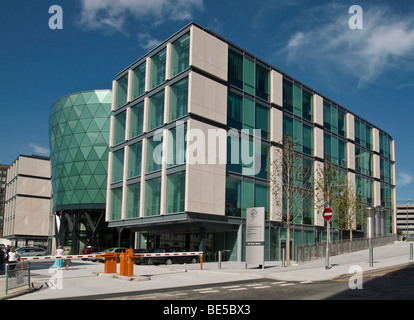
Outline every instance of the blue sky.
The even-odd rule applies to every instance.
[[[414,199],[413,133],[414,121],[414,3],[410,1],[355,0],[351,1],[265,0],[44,0],[37,1],[18,0],[0,0],[0,124],[0,163],[10,164],[21,154],[49,154],[48,121],[50,108],[54,101],[67,94],[92,89],[109,89],[117,73],[142,56],[156,45],[192,21],[208,28],[318,91],[392,135],[396,142],[397,200]],[[59,4],[63,11],[63,30],[49,29],[49,7]],[[350,5],[359,5],[363,11],[363,29],[350,30],[348,23],[352,15],[348,12]]]

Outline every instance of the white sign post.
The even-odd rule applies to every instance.
[[[323,217],[326,222],[327,220],[327,238],[326,249],[325,264],[325,268],[326,270],[329,269],[329,254],[330,236],[330,220],[331,220],[333,216],[333,212],[331,208],[325,208],[323,212]]]
[[[264,256],[265,234],[265,207],[256,207],[254,208],[247,208],[246,211],[246,269],[248,264],[252,264],[262,266],[264,269]]]

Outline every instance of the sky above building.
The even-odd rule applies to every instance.
[[[396,143],[396,168],[397,202],[414,201],[413,139],[414,135],[414,2],[401,0],[389,1],[373,0],[369,1],[247,0],[46,0],[37,1],[17,0],[10,1],[0,0],[0,164],[10,164],[21,154],[49,155],[48,119],[51,105],[61,97],[75,92],[98,89],[111,89],[113,80],[117,74],[157,45],[189,23],[194,22],[222,36],[370,122],[391,135]],[[352,5],[359,5],[358,11],[350,10]]]

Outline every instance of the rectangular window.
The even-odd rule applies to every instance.
[[[140,182],[127,186],[127,200],[126,213],[126,217],[127,219],[134,218],[138,218],[140,215],[140,193],[141,189],[140,186],[141,186]]]
[[[293,83],[290,82],[286,80],[283,80],[283,105],[284,109],[289,110],[287,111],[293,112]]]
[[[184,212],[185,190],[185,177],[186,179],[185,171],[173,174],[167,175],[167,187],[166,208],[166,213]]]
[[[338,109],[338,134],[343,137],[346,138],[346,114],[342,110]]]
[[[244,83],[243,90],[252,95],[256,94],[255,93],[255,62],[246,57],[245,56],[243,66],[244,64]]]
[[[149,98],[148,122],[148,131],[150,131],[154,129],[163,125],[164,121],[164,91],[162,91]]]
[[[313,103],[312,94],[304,90],[302,92],[302,117],[307,120],[312,121],[313,109]]]
[[[254,118],[255,112],[255,102],[247,98],[243,98],[244,104],[243,108],[244,106],[243,119],[244,117],[243,125],[243,129],[249,129],[249,134],[253,134],[252,128],[253,130],[255,126],[255,116]]]
[[[129,165],[128,172],[128,178],[136,177],[141,175],[142,152],[142,143],[141,141],[139,142],[134,144],[129,147],[129,156],[128,167]]]
[[[269,100],[269,71],[263,67],[259,65],[256,64],[256,96],[261,98],[267,101]]]
[[[246,219],[246,209],[252,207],[254,207],[255,198],[254,197],[254,183],[251,181],[244,180],[243,182],[242,180],[242,217]]]
[[[346,142],[340,139],[338,139],[338,145],[339,161],[339,165],[345,167],[347,166],[347,157]]]
[[[110,220],[120,220],[121,218],[122,199],[122,195],[123,191],[121,186],[120,188],[116,188],[111,190],[111,196],[110,215]]]
[[[160,177],[158,178],[157,178],[146,181],[145,192],[145,210],[144,214],[145,216],[149,216],[160,215],[161,193],[161,177]]]
[[[228,96],[227,117],[227,125],[232,128],[239,130],[243,129],[243,117],[242,119],[243,111],[243,99],[241,96],[231,92],[228,92]]]
[[[168,167],[184,164],[186,159],[185,157],[186,151],[186,134],[187,124],[183,123],[173,128],[169,131],[170,133],[168,141]]]
[[[188,78],[186,78],[172,85],[170,89],[170,110],[169,121],[173,121],[187,114],[188,104]]]
[[[269,187],[265,186],[266,185],[255,184],[254,187],[254,206],[257,207],[264,207],[265,209],[265,215],[266,219],[269,219]]]
[[[130,138],[136,137],[137,136],[143,133],[144,112],[144,102],[141,102],[131,108],[130,123]]]
[[[270,127],[269,129],[270,123],[270,112],[268,107],[260,105],[261,104],[256,104],[255,123],[255,128],[261,130],[261,137],[264,139],[269,139]]]
[[[293,87],[293,111],[294,115],[299,116],[297,117],[302,117],[302,88],[295,84]]]
[[[139,97],[145,93],[145,89],[146,69],[146,63],[144,62],[133,70],[133,74],[132,93],[132,99],[138,98]]]
[[[113,156],[112,175],[112,182],[122,181],[123,179],[124,156],[124,149],[120,149],[120,150],[113,152]]]
[[[162,169],[162,136],[160,135],[156,135],[147,139],[147,150],[146,169],[146,173],[157,171]]]
[[[225,208],[225,212],[226,216],[230,216],[241,217],[241,211],[242,205],[241,203],[242,197],[241,193],[242,189],[242,184],[241,180],[231,179],[233,178],[227,178],[226,181],[226,193]]]
[[[164,49],[151,58],[151,69],[150,76],[151,80],[150,84],[151,90],[165,81],[166,69],[166,49]]]
[[[114,145],[116,145],[125,141],[125,137],[126,117],[126,111],[123,112],[115,116]]]
[[[241,89],[243,89],[243,56],[233,51],[229,50],[228,57],[229,61],[228,62],[228,78],[229,83],[240,88]]]
[[[331,130],[331,108],[330,104],[324,101],[323,105],[324,111],[324,128],[328,130]]]
[[[309,155],[312,155],[313,147],[313,132],[311,127],[305,124],[303,124],[303,139],[302,137],[303,143],[303,153],[305,153]]]
[[[189,67],[189,59],[190,37],[190,33],[188,33],[182,37],[174,42],[172,44],[171,68],[171,76],[173,77],[178,74],[185,70]]]
[[[116,82],[116,95],[115,106],[115,110],[121,107],[127,103],[127,98],[128,78],[128,74],[126,74]]]

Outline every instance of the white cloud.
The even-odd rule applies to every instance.
[[[412,183],[414,179],[410,174],[401,172],[397,174],[397,183],[396,183],[398,187],[400,187],[408,185]]]
[[[388,70],[399,69],[413,68],[406,62],[414,59],[414,20],[410,17],[395,14],[386,7],[372,6],[363,6],[363,29],[351,30],[348,25],[348,21],[353,16],[348,13],[348,8],[344,5],[336,3],[329,6],[316,7],[303,18],[304,24],[293,21],[298,25],[303,25],[304,30],[297,31],[285,42],[285,47],[280,50],[280,54],[287,55],[288,63],[311,63],[320,70],[328,69],[332,66],[342,72],[357,78],[359,87],[375,81]]]
[[[140,47],[148,51],[154,48],[159,44],[161,43],[161,41],[153,37],[149,34],[148,33],[138,34],[138,40]]]
[[[38,154],[38,155],[49,156],[50,153],[49,149],[41,147],[33,143],[31,143],[30,142],[29,147],[33,149],[33,153]]]
[[[203,10],[203,0],[79,0],[81,5],[81,11],[80,24],[88,29],[95,30],[111,30],[121,32],[125,32],[124,28],[126,21],[130,18],[146,24],[156,25],[166,21],[182,21],[192,18],[194,10]]]

